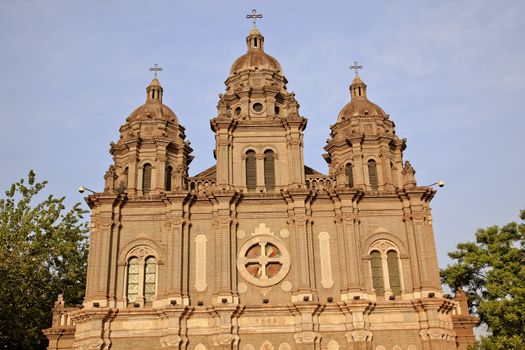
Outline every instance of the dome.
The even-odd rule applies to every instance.
[[[175,113],[167,106],[160,102],[148,101],[146,103],[140,106],[131,113],[126,120],[126,121],[130,122],[139,120],[162,119],[168,121],[174,122],[178,122],[178,119]]]
[[[253,28],[246,38],[246,41],[248,49],[247,53],[237,59],[233,64],[230,70],[230,75],[232,75],[239,71],[253,69],[267,69],[275,71],[282,75],[282,69],[278,61],[273,57],[264,52],[264,38],[257,28]]]
[[[139,120],[145,120],[160,119],[177,123],[178,119],[175,113],[168,107],[162,103],[163,90],[158,79],[154,78],[146,89],[147,93],[147,98],[146,102],[131,113],[126,120],[127,122],[131,122]]]
[[[382,116],[386,117],[386,113],[377,105],[364,97],[357,97],[343,107],[338,116],[338,122],[341,122],[350,118],[357,115],[360,116]]]
[[[359,76],[356,76],[352,82],[350,86],[351,97],[351,101],[343,107],[338,116],[338,122],[341,122],[355,116],[379,116],[386,117],[386,113],[379,106],[372,102],[367,99],[366,90],[366,85]]]
[[[267,69],[276,71],[282,74],[282,70],[280,65],[276,59],[261,50],[253,50],[238,58],[233,64],[230,70],[230,75],[233,75],[234,73],[242,70],[259,68],[257,69]]]

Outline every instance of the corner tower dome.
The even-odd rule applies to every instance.
[[[179,123],[176,114],[167,106],[162,103],[163,89],[156,76],[151,82],[146,89],[147,94],[147,98],[145,103],[136,109],[126,118],[126,122],[131,122],[139,120],[146,120],[159,119],[175,123]]]
[[[184,188],[189,164],[193,158],[191,154],[192,150],[186,138],[185,130],[172,110],[162,103],[163,89],[156,74],[146,89],[146,102],[133,111],[126,119],[125,123],[120,128],[120,139],[115,143],[111,143],[110,151],[114,161],[105,177],[106,181],[105,191],[116,191],[126,195],[130,198],[168,193],[175,190]],[[151,70],[156,72],[163,69],[155,65]]]
[[[386,117],[386,114],[381,107],[368,100],[366,92],[367,85],[366,85],[357,74],[350,86],[351,101],[343,107],[338,116],[337,121],[342,122],[353,117],[366,116],[375,116]]]

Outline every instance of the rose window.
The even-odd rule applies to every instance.
[[[289,271],[290,263],[289,255],[283,243],[273,236],[258,236],[251,239],[244,244],[239,253],[238,262],[238,269],[242,276],[249,282],[258,286],[268,286],[273,285],[281,281]]]

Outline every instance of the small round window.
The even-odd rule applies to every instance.
[[[244,279],[250,283],[259,286],[269,286],[277,284],[285,277],[289,270],[290,266],[290,256],[284,244],[274,237],[270,236],[258,236],[251,239],[244,244],[240,250],[237,263],[238,270]]]
[[[235,116],[239,116],[241,113],[241,107],[237,106],[239,107],[236,107],[234,111],[235,115]]]
[[[252,107],[255,112],[262,112],[263,108],[263,105],[259,102],[257,102],[253,104]]]

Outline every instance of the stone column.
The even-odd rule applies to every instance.
[[[237,202],[239,199],[239,193],[235,191],[215,190],[212,195],[212,199],[214,206],[214,215],[215,219],[214,224],[216,254],[215,252],[216,275],[216,286],[214,304],[221,304],[237,303],[238,299],[235,294],[233,283],[233,276],[236,272],[235,256],[236,250],[232,242],[236,242],[236,228],[235,219]]]
[[[169,306],[160,312],[162,316],[162,326],[163,334],[160,339],[160,347],[172,350],[181,350],[186,349],[188,339],[186,333],[187,326],[186,325],[186,321],[191,311],[187,306],[182,306],[178,305],[174,306]]]
[[[307,214],[306,202],[311,200],[311,194],[309,190],[303,189],[291,189],[288,191],[289,197],[285,198],[289,205],[289,220],[291,236],[293,241],[293,255],[295,270],[294,270],[297,277],[297,289],[292,297],[292,301],[300,301],[307,297],[312,300],[314,291],[310,273],[310,261],[313,261],[313,255],[312,246],[308,244],[308,222],[310,219]]]
[[[220,188],[229,188],[232,184],[232,176],[230,172],[231,168],[231,148],[230,135],[231,119],[224,116],[219,116],[211,121],[212,127],[216,133],[216,157],[217,161],[216,166],[216,176],[217,186]]]
[[[294,314],[295,320],[295,328],[296,330],[293,336],[296,344],[296,348],[303,350],[320,350],[321,348],[320,343],[322,338],[319,332],[319,325],[318,316],[322,309],[321,305],[315,305],[308,302],[303,302],[301,301],[294,304],[294,306],[289,310]]]
[[[362,150],[361,143],[356,140],[352,140],[353,156],[353,163],[354,167],[353,171],[354,179],[354,186],[364,189],[366,188],[365,175],[363,165]]]
[[[221,305],[220,306],[212,307],[207,309],[215,320],[215,333],[211,338],[213,344],[216,349],[227,350],[234,350],[238,349],[239,340],[238,329],[239,331],[238,318],[242,309],[239,305]]]
[[[92,272],[88,275],[87,290],[85,300],[90,303],[85,306],[92,305],[92,302],[97,301],[101,307],[108,307],[110,276],[111,271],[117,269],[115,241],[118,234],[118,226],[115,226],[113,208],[117,194],[108,195],[96,194],[88,197],[88,203],[93,210],[91,230],[91,239],[90,244],[92,248],[89,255],[89,271]]]
[[[348,349],[353,350],[371,350],[373,334],[370,330],[370,324],[368,320],[368,316],[375,304],[365,300],[350,300],[352,301],[347,301],[343,304],[340,304],[340,308],[345,316],[345,326],[347,330],[345,336],[348,343]]]
[[[256,155],[256,190],[257,192],[264,191],[265,187],[265,181],[264,160],[264,154],[258,153]]]

